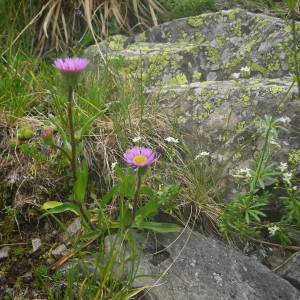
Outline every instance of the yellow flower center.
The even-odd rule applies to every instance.
[[[143,164],[143,163],[147,162],[148,159],[146,159],[148,158],[142,155],[138,155],[134,157],[133,161],[138,164]]]

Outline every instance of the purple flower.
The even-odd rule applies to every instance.
[[[156,161],[156,154],[153,150],[149,148],[141,147],[136,146],[126,151],[123,156],[125,160],[130,166],[137,167],[142,167],[147,166]]]
[[[84,58],[80,58],[79,57],[75,58],[69,58],[59,59],[61,58],[55,59],[53,66],[57,69],[64,73],[77,73],[81,71],[86,68],[86,67],[89,63],[89,60]]]

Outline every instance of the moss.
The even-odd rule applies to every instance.
[[[193,27],[198,27],[202,25],[203,23],[203,19],[201,17],[197,16],[191,16],[193,17],[189,17],[187,21],[188,24]]]
[[[174,77],[173,77],[168,81],[166,85],[168,86],[175,85],[183,85],[188,83],[188,81],[185,75],[186,74],[181,73],[179,74],[178,74]]]

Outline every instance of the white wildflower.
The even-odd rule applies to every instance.
[[[271,137],[269,141],[270,144],[278,147],[281,148],[281,146],[280,145],[274,137]]]
[[[241,67],[240,71],[243,72],[249,73],[250,71],[250,67],[246,66],[245,67]]]
[[[290,122],[292,120],[288,117],[281,117],[277,119],[278,122],[285,123],[286,124]]]
[[[283,172],[288,168],[288,167],[287,163],[280,162],[280,166],[278,167],[282,173]]]
[[[275,225],[271,227],[268,227],[269,234],[272,236],[274,236],[276,232],[281,228],[276,225]]]
[[[240,73],[232,73],[232,78],[237,79],[241,78],[240,77]]]
[[[211,153],[204,151],[200,152],[197,156],[196,154],[195,160],[197,160],[203,157],[211,155],[209,154]]]
[[[116,166],[118,163],[117,162],[113,162],[111,165],[111,169],[113,173]]]
[[[142,137],[138,136],[135,136],[137,137],[132,138],[132,142],[135,143],[141,141]]]
[[[293,186],[292,188],[295,192],[297,190],[298,186]]]
[[[251,178],[252,177],[251,173],[251,169],[249,168],[245,168],[243,169],[244,168],[238,170],[239,175],[240,174],[244,174],[247,178]]]
[[[173,137],[169,136],[170,137],[165,138],[165,142],[166,140],[167,142],[176,144],[179,143],[179,140]]]
[[[283,175],[283,181],[287,182],[285,183],[291,184],[290,180],[291,180],[293,174],[291,173],[287,173],[289,172],[281,174]]]

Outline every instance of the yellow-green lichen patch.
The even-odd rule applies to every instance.
[[[238,10],[233,10],[227,13],[227,17],[230,21],[231,20],[235,19],[237,14],[239,14],[240,11],[237,9]]]
[[[206,53],[208,61],[209,61],[209,63],[213,64],[217,62],[218,60],[219,62],[220,56],[220,49],[218,48],[211,47],[207,47]]]
[[[162,77],[161,76],[163,72],[167,67],[169,64],[172,57],[172,55],[164,53],[160,53],[159,55],[156,55],[152,57],[149,58],[150,65],[147,71],[150,79],[154,78],[157,81],[153,84],[157,85],[161,85],[161,79],[157,79]]]
[[[212,103],[207,101],[208,102],[203,103],[202,107],[209,113],[212,113],[213,111],[213,107]]]
[[[246,124],[246,121],[240,121],[242,122],[238,122],[236,126],[236,130],[235,131],[237,134],[243,132]]]
[[[192,75],[193,82],[196,82],[201,80],[202,74],[201,72],[195,71]]]
[[[293,168],[299,165],[300,165],[300,150],[298,149],[293,151],[289,154],[288,158],[288,162],[292,165]]]
[[[111,37],[109,43],[108,41],[108,46],[111,50],[116,51],[123,49],[124,45],[124,43],[128,38],[126,36],[120,35],[116,35]]]
[[[241,37],[242,35],[242,27],[241,29],[242,24],[242,20],[241,19],[237,19],[235,23],[230,24],[231,31],[233,36]]]
[[[286,88],[282,86],[279,86],[275,85],[270,87],[266,90],[268,93],[275,94],[282,93]]]
[[[203,24],[203,20],[201,16],[192,16],[188,18],[187,22],[190,26],[194,27],[198,27],[202,25]]]
[[[247,107],[249,106],[251,102],[251,98],[249,94],[247,93],[248,94],[244,94],[243,93],[242,98],[243,107]]]
[[[188,81],[185,75],[186,74],[180,73],[173,77],[168,81],[166,85],[168,86],[177,85],[181,85],[188,84]]]
[[[146,36],[145,32],[143,32],[139,34],[138,37],[138,41],[141,42],[146,42]]]
[[[252,62],[250,63],[249,63],[251,71],[255,72],[259,72],[259,73],[263,74],[264,77],[267,77],[268,72],[266,68],[262,65],[256,62]]]
[[[201,32],[198,31],[194,33],[193,36],[193,41],[197,43],[197,44],[204,45],[208,45],[208,43],[205,37]]]
[[[284,29],[286,32],[290,33],[292,32],[292,28],[291,24],[289,24],[285,26]],[[300,30],[300,23],[298,22],[296,22],[295,25],[296,32],[299,32]]]
[[[248,53],[249,52],[252,50],[253,45],[254,45],[258,42],[255,40],[250,41],[245,47],[245,49]]]

